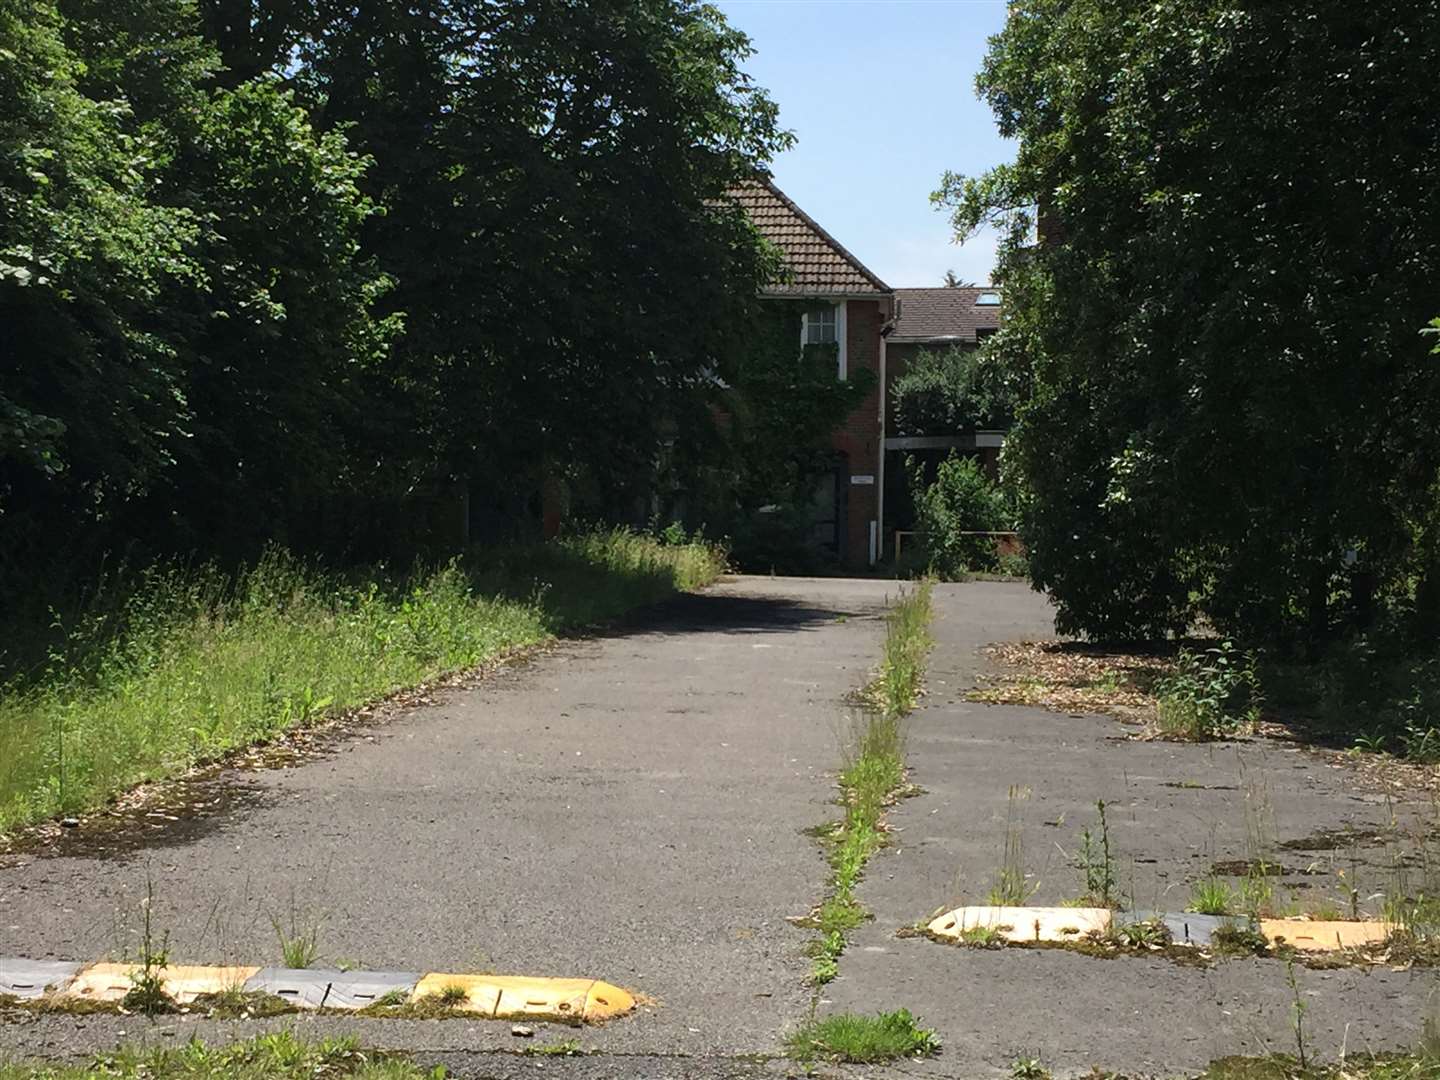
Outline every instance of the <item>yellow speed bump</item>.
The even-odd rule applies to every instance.
[[[1111,910],[1099,908],[970,906],[957,908],[936,918],[929,923],[929,931],[937,936],[957,940],[965,940],[966,932],[981,929],[994,931],[1006,940],[1015,943],[1050,942],[1073,942],[1092,932],[1103,933],[1110,927]]]
[[[416,985],[411,998],[411,1002],[452,996],[458,990],[464,993],[464,1000],[454,1003],[457,1008],[498,1019],[549,1019],[576,1022],[600,1022],[627,1013],[635,1007],[635,998],[625,990],[599,980],[432,973],[424,976]]]
[[[1292,919],[1263,919],[1260,923],[1261,932],[1272,941],[1281,941],[1300,951],[1335,951],[1385,942],[1392,928],[1383,922],[1369,921],[1315,921]]]
[[[258,967],[182,966],[158,968],[165,994],[178,1004],[188,1004],[201,994],[219,993],[241,986],[259,971]],[[120,1002],[134,985],[133,977],[144,970],[140,965],[107,963],[97,963],[79,973],[66,991],[64,996],[79,997],[95,1001]]]

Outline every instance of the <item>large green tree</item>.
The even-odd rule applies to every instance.
[[[1013,422],[1017,399],[1014,369],[987,348],[954,346],[940,351],[921,351],[893,383],[889,395],[896,433],[903,436],[941,436],[986,429],[1008,429]]]
[[[719,197],[726,187],[763,164],[789,138],[777,129],[775,105],[740,70],[749,43],[712,8],[682,0],[463,0],[405,5],[216,3],[207,6],[229,68],[253,66],[256,41],[295,40],[295,53],[273,52],[270,66],[300,88],[325,126],[342,127],[353,146],[375,159],[364,188],[385,211],[367,229],[366,248],[398,283],[387,304],[405,315],[405,336],[397,343],[390,405],[377,419],[391,452],[375,466],[397,491],[428,477],[452,477],[500,489],[535,490],[541,473],[567,472],[578,462],[618,480],[650,468],[668,433],[723,358],[743,346],[757,291],[775,268],[737,207]]]
[[[760,284],[773,278],[777,262],[724,191],[786,144],[773,104],[740,70],[749,45],[713,8],[683,0],[459,0],[401,5],[309,0],[0,1],[0,312],[6,363],[0,371],[0,557],[15,567],[64,536],[101,550],[139,540],[154,548],[242,554],[273,537],[301,546],[346,542],[368,521],[384,540],[411,492],[458,480],[522,501],[553,479],[583,477],[602,494],[630,490],[746,349]]]
[[[1419,331],[1433,312],[1440,273],[1440,113],[1435,109],[1434,74],[1440,67],[1440,3],[1233,3],[1204,0],[1022,0],[994,41],[978,83],[1005,136],[1019,140],[1017,161],[979,177],[947,176],[940,194],[963,233],[991,220],[1011,227],[998,274],[1006,288],[1006,323],[996,344],[1019,363],[1028,394],[1008,453],[1027,490],[1025,530],[1035,582],[1056,597],[1062,629],[1111,636],[1179,629],[1201,611],[1222,627],[1265,643],[1318,642],[1348,626],[1367,625],[1385,600],[1403,601],[1414,577],[1435,581],[1434,492],[1440,457],[1440,371]],[[1039,243],[1028,236],[1029,208],[1037,207]]]
[[[138,0],[119,11],[93,0],[45,1],[3,25],[7,53],[0,98],[6,118],[1,237],[10,267],[0,288],[8,361],[0,375],[7,432],[0,449],[0,509],[7,515],[2,557],[20,570],[38,553],[66,554],[145,541],[148,548],[242,554],[267,539],[289,537],[317,501],[354,482],[354,457],[369,442],[358,418],[389,330],[370,311],[386,280],[359,254],[360,229],[373,207],[357,188],[364,166],[338,134],[318,135],[304,111],[268,76],[225,90],[212,79],[220,64],[190,0]]]
[[[183,366],[157,312],[159,297],[171,285],[196,282],[202,273],[192,253],[200,225],[188,209],[155,199],[167,162],[164,144],[136,124],[124,100],[91,98],[80,88],[86,67],[65,44],[61,14],[46,0],[0,0],[0,516],[0,563],[22,562],[56,542],[55,518],[72,527],[105,514],[147,485],[172,461],[187,424]]]

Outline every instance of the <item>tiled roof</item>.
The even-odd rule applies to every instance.
[[[766,288],[767,295],[819,296],[841,295],[889,294],[890,288],[859,261],[774,185],[768,177],[760,177],[737,186],[729,193],[746,211],[760,234],[780,249],[791,274],[791,280]]]
[[[977,305],[976,301],[980,294],[999,292],[993,287],[966,287],[902,288],[895,290],[898,310],[894,329],[888,339],[891,343],[961,341],[974,343],[977,339],[977,330],[999,329],[1001,305]]]

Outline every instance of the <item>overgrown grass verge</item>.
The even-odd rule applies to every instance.
[[[870,1016],[848,1013],[836,1014],[811,1021],[787,1039],[787,1050],[791,1056],[805,1063],[819,1059],[863,1064],[896,1060],[900,1058],[930,1056],[938,1051],[940,1044],[935,1031],[920,1027],[908,1010],[902,1009]]]
[[[475,550],[462,559],[401,574],[376,566],[340,575],[273,549],[254,566],[230,574],[212,566],[165,565],[113,575],[67,613],[52,612],[49,625],[0,626],[0,833],[50,817],[82,812],[137,784],[176,774],[241,747],[264,742],[327,713],[339,713],[545,640],[563,630],[594,623],[711,581],[724,571],[724,551],[699,543],[673,544],[615,529],[541,544]]]
[[[440,1080],[448,1075],[442,1066],[425,1071],[406,1061],[360,1050],[351,1038],[310,1043],[284,1031],[221,1047],[210,1047],[196,1040],[176,1048],[123,1050],[102,1055],[85,1065],[50,1065],[0,1064],[0,1080],[95,1080],[102,1077],[117,1080],[314,1080],[318,1077],[339,1080]]]
[[[931,642],[930,631],[932,584],[927,580],[902,595],[887,616],[886,640],[879,672],[861,695],[869,706],[855,719],[846,741],[844,767],[839,778],[844,818],[819,834],[827,852],[832,873],[827,896],[808,922],[821,934],[810,946],[813,982],[821,986],[835,977],[848,932],[869,916],[853,894],[866,862],[884,843],[882,820],[886,806],[903,791],[905,780],[903,719],[918,701]]]

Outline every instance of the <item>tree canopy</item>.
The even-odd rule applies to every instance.
[[[744,348],[760,284],[776,274],[775,257],[723,191],[788,143],[771,101],[740,69],[750,46],[713,8],[685,0],[446,0],[442,3],[354,5],[308,0],[139,0],[117,12],[96,0],[0,0],[0,514],[5,522],[0,562],[15,568],[65,535],[100,549],[140,538],[153,548],[244,554],[266,539],[345,545],[374,516],[430,483],[477,485],[505,498],[537,490],[543,478],[584,470],[605,484],[652,465],[680,417]]]
[[[1008,429],[1013,422],[1018,397],[1012,381],[1012,369],[986,348],[954,346],[942,351],[921,351],[896,380],[890,389],[895,433],[901,436],[938,436],[989,429]]]
[[[1024,529],[1035,583],[1055,596],[1062,629],[1106,637],[1181,630],[1198,615],[1261,644],[1314,643],[1437,593],[1440,368],[1420,330],[1435,313],[1440,266],[1440,115],[1434,107],[1434,72],[1440,69],[1440,5],[1431,2],[1226,4],[1205,0],[1020,0],[992,46],[977,84],[1005,136],[1019,140],[1017,160],[981,176],[948,175],[938,195],[964,234],[989,221],[1008,228],[998,276],[1006,291],[1006,321],[994,345],[1012,359],[1024,400],[1007,454],[1025,492]]]

